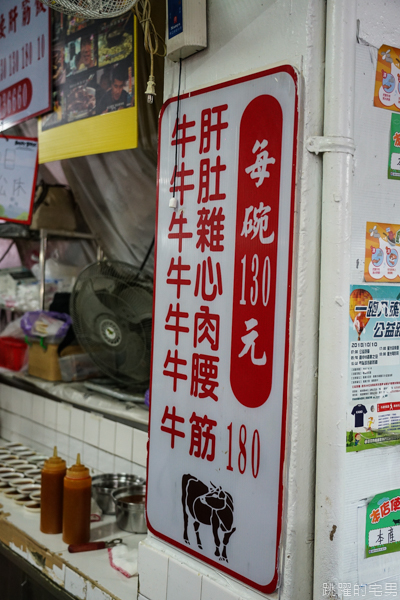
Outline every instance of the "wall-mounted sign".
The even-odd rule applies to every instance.
[[[400,49],[382,44],[378,52],[377,64],[375,82],[374,106],[394,111],[400,111]]]
[[[50,50],[50,10],[39,1],[35,0],[2,0],[0,4],[0,131],[51,110],[51,73]]]
[[[149,527],[156,535],[260,591],[273,592],[278,582],[277,562],[282,520],[282,500],[287,394],[288,349],[298,102],[296,73],[292,67],[284,66],[187,94],[165,103],[160,121],[156,268],[147,509]],[[176,208],[170,208],[171,195],[175,197]]]
[[[53,19],[53,112],[41,119],[39,129],[40,152],[39,163],[68,158],[137,147],[137,111],[135,99],[135,20],[131,11],[115,19],[87,20],[52,11]]]
[[[365,255],[364,272],[365,280],[369,282],[396,283],[400,283],[400,263],[399,259],[400,247],[400,225],[391,223],[366,222],[366,229]]]
[[[8,137],[0,137],[0,219],[26,224],[31,222],[37,175],[38,159],[38,144],[36,138]]]
[[[367,505],[365,546],[366,550],[365,554],[366,558],[400,551],[400,489],[396,489],[376,495]]]
[[[392,114],[391,117],[390,149],[389,152],[388,177],[390,179],[400,179],[400,115],[396,114]]]
[[[351,286],[349,313],[349,401],[347,415],[347,429],[346,450],[350,452],[400,444],[400,295],[398,286],[381,285],[377,286],[368,285],[358,286]]]

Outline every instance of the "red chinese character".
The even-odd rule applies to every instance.
[[[6,31],[5,18],[3,13],[0,17],[0,39],[6,37]]]
[[[199,191],[197,202],[199,203],[204,202],[222,200],[226,199],[226,194],[220,192],[220,173],[226,170],[226,165],[222,165],[220,156],[218,155],[216,159],[216,165],[210,168],[210,158],[202,159],[200,162]],[[215,173],[215,180],[214,193],[210,195],[210,173]]]
[[[212,252],[220,252],[224,250],[222,242],[224,238],[223,232],[224,228],[223,222],[225,218],[222,207],[217,208],[213,207],[212,211],[204,207],[197,212],[199,218],[197,224],[197,230],[198,240],[195,248],[201,248],[201,252],[204,252],[207,246]]]
[[[183,161],[181,165],[181,171],[176,167],[174,168],[174,172],[170,181],[171,186],[170,191],[175,196],[178,191],[180,194],[180,205],[183,205],[184,201],[184,195],[186,191],[190,191],[194,189],[194,184],[185,184],[185,178],[193,175],[195,170],[185,170],[185,164]],[[175,182],[178,177],[181,180],[179,185]]]
[[[219,261],[216,264],[216,283],[214,283],[214,269],[210,256],[207,260],[203,260],[200,264],[197,265],[196,280],[194,296],[198,296],[201,283],[201,295],[203,300],[208,301],[212,301],[216,298],[217,294],[222,295],[223,291],[221,269]],[[207,279],[211,287],[211,291],[207,293]]]
[[[380,514],[379,509],[373,509],[370,515],[371,523],[374,524],[379,522],[380,518]]]
[[[41,12],[46,13],[46,9],[45,7],[40,0],[35,0],[36,10],[36,16],[38,16]]]
[[[381,516],[382,518],[390,514],[390,505],[389,501],[387,501],[380,505]]]
[[[177,134],[177,123],[176,121],[172,135],[173,140],[171,143],[172,146],[181,145],[182,149],[182,158],[185,158],[186,144],[187,144],[196,140],[196,135],[188,136],[186,130],[195,126],[195,121],[186,121],[186,113],[183,116],[182,122],[178,124],[178,137]],[[179,133],[180,131],[182,134],[179,138]]]
[[[191,427],[191,442],[189,454],[202,459],[206,458],[209,461],[213,461],[215,457],[215,435],[211,431],[217,424],[217,422],[208,418],[207,415],[200,417],[193,412],[190,419]]]
[[[189,393],[193,396],[201,398],[212,398],[214,401],[218,401],[218,398],[214,391],[220,384],[216,381],[218,374],[218,368],[217,363],[220,361],[218,357],[194,353],[192,359],[191,389]]]
[[[16,32],[16,22],[18,15],[17,7],[15,7],[9,11],[9,32]]]
[[[169,284],[173,284],[177,286],[177,297],[179,300],[182,285],[191,285],[191,280],[182,278],[182,271],[190,271],[190,265],[183,265],[181,257],[180,255],[176,264],[174,258],[171,259],[170,267],[167,274],[167,278],[166,283]],[[174,279],[170,277],[173,271],[177,271],[177,277]]]
[[[173,411],[169,412],[169,408],[170,407],[166,406],[162,420],[163,426],[167,420],[171,421],[171,427],[161,426],[161,431],[171,434],[171,448],[173,449],[175,445],[175,437],[185,438],[185,433],[176,429],[176,423],[184,423],[185,419],[176,415],[176,409],[174,405],[171,410]]]
[[[209,152],[211,145],[211,134],[216,132],[216,148],[219,152],[221,143],[221,130],[228,128],[228,122],[222,122],[221,113],[227,109],[229,105],[225,104],[213,108],[204,109],[201,114],[201,131],[200,146],[199,150],[200,154]],[[216,122],[212,123],[213,120],[212,115],[216,115]]]
[[[179,229],[177,233],[169,233],[167,238],[174,239],[179,239],[179,244],[178,249],[180,253],[182,250],[182,238],[190,238],[194,235],[192,233],[183,231],[183,227],[187,224],[187,219],[183,215],[183,211],[180,211],[177,218],[175,210],[172,214],[171,222],[169,228],[169,232],[172,232],[172,230],[175,226]]]
[[[394,512],[400,510],[400,497],[398,496],[394,498],[390,501],[391,509],[391,511]]]
[[[187,375],[183,374],[184,373],[179,373],[178,369],[179,365],[185,366],[187,363],[187,361],[178,357],[178,350],[174,350],[174,357],[169,349],[167,355],[164,365],[164,369],[163,374],[173,378],[173,391],[176,392],[177,388],[177,380],[179,379],[183,380],[187,380]],[[166,368],[171,362],[173,366],[173,371],[168,371]]]
[[[208,306],[200,306],[201,312],[196,313],[194,321],[195,326],[194,331],[194,347],[206,340],[210,343],[211,350],[216,351],[219,349],[219,333],[220,317],[216,314],[210,314]]]
[[[30,21],[31,11],[30,4],[30,0],[23,0],[22,5],[22,11],[23,9],[22,16],[22,26],[24,26],[29,25]]]
[[[188,333],[190,328],[180,325],[180,319],[186,319],[189,317],[189,313],[180,311],[180,305],[178,302],[176,305],[175,311],[172,304],[170,304],[167,316],[166,317],[166,323],[169,323],[170,319],[175,319],[175,324],[165,325],[165,329],[171,331],[175,331],[175,345],[178,345],[179,341],[179,333]]]

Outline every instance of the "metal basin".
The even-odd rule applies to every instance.
[[[133,485],[118,489],[112,492],[112,497],[115,503],[116,513],[116,521],[119,528],[130,533],[147,533],[147,528],[145,514],[145,504],[146,484],[140,485]]]
[[[121,473],[123,474],[103,474],[92,477],[92,495],[101,509],[103,513],[111,515],[115,514],[115,505],[111,495],[114,490],[131,485],[141,485],[145,484],[145,479],[134,475]]]

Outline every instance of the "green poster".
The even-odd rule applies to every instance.
[[[388,178],[391,179],[396,179],[400,178],[400,114],[392,113],[391,122],[390,148],[389,151]]]
[[[396,489],[376,495],[369,503],[367,507],[366,526],[366,536],[365,540],[366,548],[366,557],[391,553],[400,551],[400,489]]]

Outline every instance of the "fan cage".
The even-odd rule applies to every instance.
[[[78,276],[71,296],[70,311],[73,320],[74,330],[78,341],[103,373],[123,385],[143,391],[148,387],[150,367],[152,309],[152,282],[137,269],[131,265],[122,262],[105,260],[87,266]],[[105,343],[104,338],[99,332],[101,323],[108,320],[117,324],[122,335],[120,344],[115,348]],[[138,346],[132,336],[138,338]]]
[[[93,19],[112,18],[124,14],[134,6],[137,0],[39,0],[44,4],[57,11],[70,15]]]

